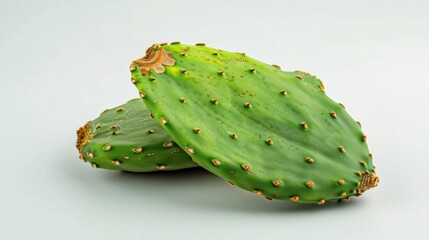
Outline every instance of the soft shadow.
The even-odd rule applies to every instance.
[[[214,209],[218,211],[238,211],[260,213],[273,212],[271,213],[299,212],[332,211],[332,209],[341,209],[361,206],[362,199],[352,199],[349,201],[329,201],[323,205],[294,203],[289,201],[275,200],[270,201],[249,192],[227,184],[225,181],[202,168],[195,168],[165,172],[140,173],[124,172],[116,172],[108,175],[107,178],[118,184],[125,183],[123,187],[129,188],[130,192],[140,188],[142,192],[142,197],[155,197],[160,196],[156,192],[172,191],[173,198],[167,198],[161,197],[158,201],[163,201],[169,204],[178,204],[207,209]],[[151,189],[146,188],[151,185]],[[175,190],[180,188],[180,192]],[[142,182],[147,183],[142,185]]]
[[[68,175],[84,194],[87,192],[93,194],[92,189],[107,188],[116,191],[120,190],[123,193],[129,193],[135,197],[143,199],[152,198],[151,200],[161,202],[170,205],[178,205],[183,207],[198,208],[202,210],[236,212],[242,212],[260,214],[273,213],[297,213],[333,211],[335,209],[355,208],[363,205],[365,199],[357,199],[353,198],[349,201],[338,202],[334,201],[330,201],[323,205],[294,203],[289,201],[275,200],[270,201],[257,195],[230,185],[224,180],[218,177],[202,168],[194,168],[181,170],[144,173],[137,173],[99,169],[93,169],[86,163],[78,163],[68,157],[63,161],[59,161],[51,170],[61,172],[62,176]]]

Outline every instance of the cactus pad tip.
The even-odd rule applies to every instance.
[[[363,173],[362,172],[362,177],[359,186],[359,191],[361,194],[365,191],[378,186],[380,180],[378,176],[374,173],[367,171]]]
[[[159,44],[154,44],[146,50],[146,55],[143,57],[139,59],[133,61],[130,68],[131,70],[134,65],[137,65],[140,69],[143,75],[149,75],[149,70],[153,70],[157,73],[163,73],[165,70],[164,66],[172,66],[175,64],[175,60],[171,57],[169,53],[164,50]]]
[[[89,120],[84,126],[80,127],[77,131],[77,138],[76,147],[78,150],[81,158],[83,159],[83,155],[82,151],[81,151],[84,146],[92,139],[93,135],[89,127],[91,123]]]

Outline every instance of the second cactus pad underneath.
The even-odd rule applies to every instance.
[[[99,168],[130,171],[135,172],[145,172],[161,170],[174,170],[199,166],[196,163],[192,162],[190,157],[179,147],[174,142],[158,124],[155,120],[150,117],[150,113],[144,105],[141,99],[135,99],[115,108],[104,111],[99,117],[94,120],[89,122],[79,129],[77,133],[78,137],[77,144],[81,159],[91,163],[93,167]]]
[[[234,53],[207,47],[202,44],[192,46],[175,43],[170,45],[154,45],[148,49],[144,57],[133,62],[130,67],[133,82],[139,90],[141,96],[157,121],[176,142],[200,165],[234,185],[270,199],[289,199],[293,201],[309,203],[323,203],[328,200],[346,198],[359,195],[368,189],[377,185],[378,179],[374,172],[372,161],[366,142],[366,138],[359,126],[347,113],[341,105],[327,97],[319,80],[313,76],[299,71],[291,72],[282,71],[279,67],[266,64],[239,53]]]

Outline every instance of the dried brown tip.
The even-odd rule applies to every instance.
[[[379,182],[380,181],[378,175],[377,177],[375,173],[372,173],[368,171],[362,173],[361,182],[360,180],[359,188],[359,192],[362,193],[371,188],[378,186]]]
[[[84,159],[84,155],[81,150],[93,137],[94,136],[89,127],[91,123],[91,121],[88,121],[84,126],[80,127],[77,131],[77,137],[76,148],[78,149],[79,153],[79,157],[82,159]]]
[[[163,73],[165,70],[164,66],[173,66],[175,63],[175,59],[171,58],[170,54],[163,49],[160,44],[154,44],[146,50],[146,55],[143,57],[132,62],[131,66],[137,65],[140,69],[143,75],[149,75],[149,71],[152,70],[156,72],[157,73]]]

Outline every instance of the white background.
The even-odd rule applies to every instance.
[[[429,135],[428,119],[429,61],[429,4],[425,1],[343,1],[192,1],[188,0],[164,1],[16,1],[0,0],[0,7],[0,164],[0,239],[272,239],[428,239]],[[317,75],[324,82],[328,96],[344,104],[351,115],[362,122],[381,180],[380,186],[348,202],[333,202],[321,206],[294,204],[287,201],[268,201],[253,194],[231,187],[218,177],[199,169],[166,173],[134,174],[94,169],[80,161],[75,146],[75,130],[106,108],[118,105],[139,95],[129,79],[128,67],[131,60],[142,57],[147,47],[156,42],[177,41],[190,44],[203,41],[209,46],[246,53],[253,58],[280,65],[286,70],[305,70]]]

